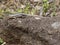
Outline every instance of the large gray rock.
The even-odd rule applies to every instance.
[[[16,45],[14,44],[19,45],[60,45],[60,16],[58,17],[46,17],[32,16],[28,16],[22,15],[24,16],[18,15],[20,16],[15,15],[17,16],[9,15],[11,16],[7,16],[3,18],[2,22],[3,24],[2,25],[4,32],[4,34],[2,34],[2,39],[3,37],[4,41],[6,41],[8,45],[11,45],[13,44]]]

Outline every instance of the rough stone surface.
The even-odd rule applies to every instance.
[[[38,15],[36,20],[36,16],[26,16],[22,15],[24,16],[7,16],[3,18],[1,22],[1,26],[3,29],[2,28],[3,31],[1,36],[7,44],[5,45],[60,45],[60,16],[54,17],[39,17]]]

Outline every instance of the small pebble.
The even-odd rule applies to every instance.
[[[2,44],[0,45],[5,45],[7,43],[5,42]]]
[[[60,22],[54,22],[52,25],[53,28],[56,29],[60,28]]]
[[[18,22],[21,23],[23,21],[19,20]]]
[[[39,17],[35,17],[35,19],[39,20],[41,18]]]

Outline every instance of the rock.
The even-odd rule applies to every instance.
[[[60,45],[60,28],[57,27],[59,27],[60,27],[60,16],[54,17],[41,17],[37,16],[41,19],[36,19],[36,16],[28,16],[28,15],[24,17],[23,15],[22,17],[17,15],[18,16],[7,16],[3,18],[2,23],[3,25],[2,26],[5,33],[6,34],[2,34],[3,36],[2,37],[6,43],[10,45],[11,44],[15,44],[19,45],[17,44],[22,45]],[[55,25],[57,28],[55,29]]]
[[[54,22],[52,25],[53,28],[56,29],[60,28],[60,22]]]

